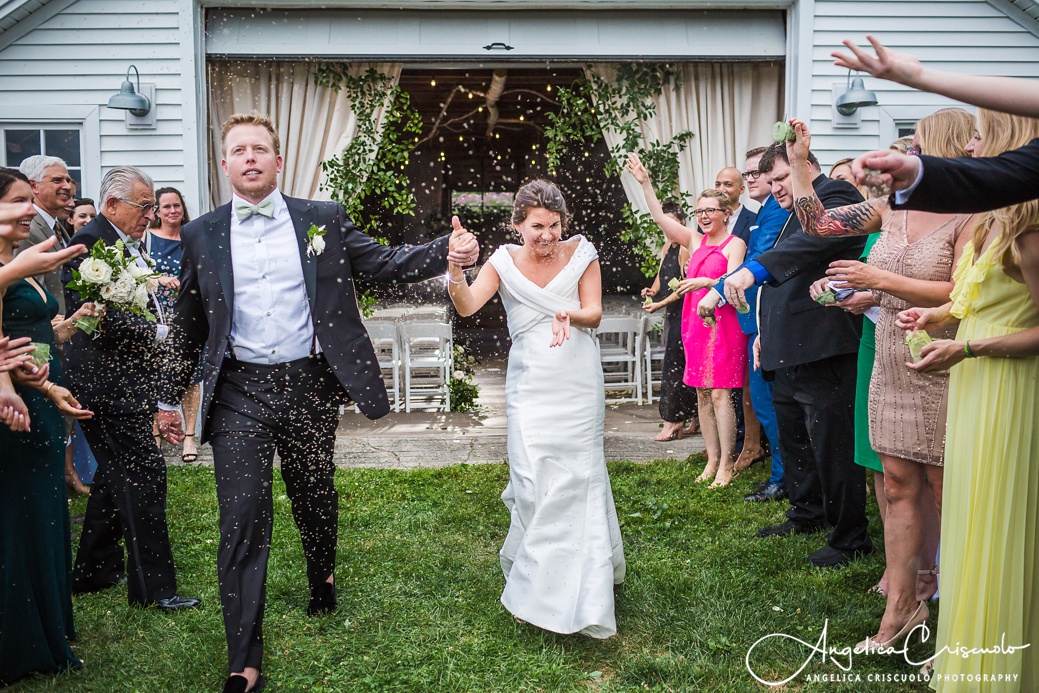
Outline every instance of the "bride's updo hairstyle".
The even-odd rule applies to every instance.
[[[563,234],[567,231],[570,216],[563,195],[555,184],[549,181],[538,179],[529,182],[522,186],[514,197],[512,220],[513,224],[520,224],[526,219],[532,209],[541,208],[551,212],[559,213]]]

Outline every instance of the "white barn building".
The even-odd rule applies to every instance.
[[[127,163],[145,168],[159,184],[181,188],[194,215],[209,208],[215,182],[209,163],[210,100],[207,66],[219,60],[302,60],[313,58],[358,62],[397,62],[409,69],[479,66],[546,67],[551,64],[632,60],[774,62],[781,77],[782,111],[810,120],[815,150],[824,167],[843,157],[887,144],[923,116],[950,102],[866,77],[866,88],[876,91],[880,103],[847,120],[835,115],[831,104],[848,75],[834,66],[829,55],[845,36],[861,41],[872,32],[894,48],[909,51],[935,66],[966,73],[1035,77],[1039,75],[1039,10],[1031,0],[740,0],[728,3],[684,0],[640,2],[636,12],[623,0],[322,0],[266,0],[262,3],[226,0],[4,0],[0,2],[0,139],[3,165],[17,165],[26,151],[40,150],[67,158],[82,181],[81,194],[95,194],[105,169]],[[105,107],[132,63],[139,69],[141,83],[154,86],[153,122],[139,128],[125,112]],[[776,116],[771,110],[761,117],[767,129]],[[711,167],[743,163],[711,160]]]

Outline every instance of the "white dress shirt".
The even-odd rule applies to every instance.
[[[734,228],[740,214],[745,208],[741,203],[730,215],[727,226],[727,228],[730,234],[733,233]]]
[[[47,227],[53,230],[56,222],[56,218],[50,215],[50,214],[34,203],[33,205],[37,213],[43,218],[46,223]]]
[[[231,350],[238,360],[258,364],[278,364],[309,356],[316,344],[297,237],[288,209],[280,191],[275,190],[267,197],[274,202],[273,219],[257,214],[239,222],[233,210],[235,202],[241,199],[234,194],[232,201],[230,241],[234,286],[234,299],[231,332]]]

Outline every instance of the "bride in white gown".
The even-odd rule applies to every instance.
[[[513,222],[524,243],[499,247],[469,287],[459,266],[450,265],[450,295],[461,316],[471,315],[498,291],[507,312],[511,343],[506,376],[506,401],[510,482],[501,496],[511,514],[510,530],[499,554],[506,584],[500,601],[518,619],[557,633],[580,632],[595,638],[608,638],[616,633],[613,587],[624,580],[625,566],[621,536],[603,451],[604,382],[594,330],[601,318],[601,275],[595,247],[581,235],[561,242],[568,215],[564,199],[555,184],[535,180],[522,187],[514,199]]]

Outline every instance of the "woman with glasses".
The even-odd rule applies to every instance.
[[[865,263],[847,260],[833,262],[826,274],[842,288],[871,291],[880,310],[875,329],[875,359],[869,387],[869,433],[871,446],[879,455],[884,474],[884,492],[887,503],[884,522],[888,588],[886,609],[876,633],[857,645],[864,651],[899,647],[915,627],[927,621],[929,614],[926,601],[936,590],[936,555],[939,525],[934,509],[941,510],[948,377],[942,374],[918,373],[905,367],[913,359],[904,332],[897,324],[897,314],[913,305],[936,306],[946,303],[953,288],[952,271],[969,239],[970,215],[941,215],[890,209],[886,197],[824,211],[818,203],[805,171],[809,137],[803,123],[793,120],[797,136],[791,161],[796,212],[809,235],[866,235],[882,230]],[[952,108],[937,112],[919,121],[912,144],[935,156],[961,156],[975,129],[974,118],[964,110]]]
[[[642,186],[652,217],[670,240],[687,248],[691,252],[685,279],[678,284],[675,293],[684,296],[682,334],[686,355],[686,370],[683,380],[686,385],[697,389],[700,422],[708,459],[707,465],[697,482],[711,481],[711,488],[728,486],[733,476],[736,431],[735,410],[730,389],[744,387],[747,364],[747,337],[740,328],[734,307],[727,304],[716,311],[713,324],[697,316],[697,304],[721,276],[737,269],[743,262],[746,252],[746,243],[729,233],[728,224],[732,204],[726,194],[714,189],[703,190],[693,211],[699,229],[691,229],[664,214],[646,170],[636,154],[629,154],[627,169]]]
[[[181,241],[181,227],[190,220],[182,194],[176,188],[166,187],[156,190],[156,214],[149,227],[145,242],[148,254],[156,264],[156,271],[161,274],[156,294],[164,312],[171,312],[179,287],[179,275],[182,252]],[[182,460],[187,463],[197,461],[198,455],[195,434],[195,425],[199,408],[202,371],[201,360],[191,386],[182,398],[185,432]],[[158,430],[154,432],[158,440]]]

